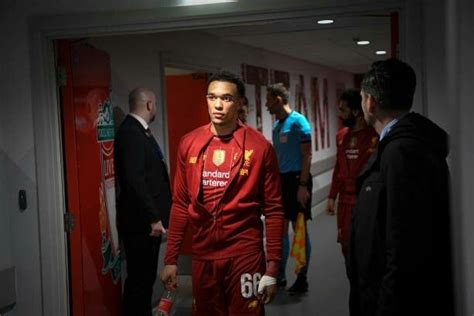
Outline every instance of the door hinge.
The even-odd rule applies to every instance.
[[[69,233],[73,231],[75,227],[75,217],[73,213],[68,212],[64,214],[64,226],[65,232]]]
[[[57,67],[56,76],[57,87],[62,87],[67,85],[67,74],[66,69],[62,66],[58,65]]]

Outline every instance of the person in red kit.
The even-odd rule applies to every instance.
[[[378,142],[378,136],[375,130],[366,124],[361,106],[361,97],[359,91],[353,89],[344,91],[341,96],[338,104],[339,116],[342,122],[345,127],[338,132],[336,136],[337,146],[337,156],[336,165],[333,172],[332,182],[327,204],[326,212],[330,215],[335,215],[335,200],[338,195],[337,216],[337,240],[341,245],[343,255],[347,259],[348,243],[352,214],[352,210],[356,202],[356,179],[368,159],[375,150]]]
[[[211,122],[189,133],[182,138],[179,145],[167,246],[161,279],[167,289],[172,290],[177,287],[177,261],[185,231],[189,225],[193,228],[192,259],[193,315],[264,315],[264,304],[270,303],[277,291],[276,279],[282,251],[283,213],[278,166],[276,155],[271,145],[258,131],[241,123],[238,119],[238,114],[245,91],[244,83],[234,74],[227,72],[218,72],[208,79],[207,103]],[[264,225],[265,225],[267,254],[265,255],[263,241]],[[264,224],[261,215],[265,216]]]

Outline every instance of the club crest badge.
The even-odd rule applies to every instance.
[[[349,147],[351,148],[355,148],[357,145],[357,139],[356,137],[352,137],[350,138]]]
[[[254,151],[253,149],[249,150],[245,150],[244,155],[244,161],[243,168],[240,169],[240,175],[243,176],[247,176],[249,175],[249,171],[251,159],[252,155]]]
[[[225,151],[223,150],[214,150],[213,154],[212,161],[214,164],[214,165],[219,166],[223,164],[225,160]]]
[[[253,153],[253,150],[245,150],[245,154],[244,155],[245,161],[249,161]]]
[[[101,273],[105,275],[110,272],[113,281],[116,285],[120,281],[121,275],[121,263],[122,263],[120,250],[118,233],[115,225],[116,219],[116,210],[114,158],[114,124],[113,107],[109,97],[103,103],[99,105],[98,116],[96,120],[96,124],[97,132],[96,136],[97,142],[100,146],[101,174],[101,181],[99,185],[98,192],[100,202],[99,217],[101,240],[101,250],[103,262]]]

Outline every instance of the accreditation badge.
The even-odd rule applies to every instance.
[[[223,150],[214,150],[213,154],[212,161],[214,164],[214,165],[219,166],[223,164],[225,160],[225,151]]]
[[[279,142],[282,143],[287,143],[288,141],[288,134],[282,133],[279,136]]]

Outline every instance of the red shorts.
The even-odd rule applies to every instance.
[[[259,282],[265,271],[266,267],[264,253],[259,253],[249,254],[225,259],[211,260],[204,260],[192,259],[192,266],[193,311],[193,316],[207,316],[211,315],[215,316],[224,315],[234,316],[241,315],[264,315],[264,307],[258,300],[256,296]]]

